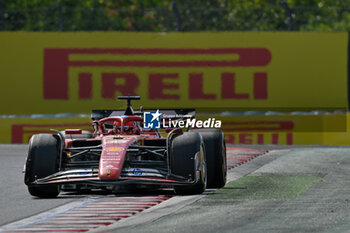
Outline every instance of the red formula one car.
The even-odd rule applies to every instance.
[[[181,128],[166,129],[167,134],[164,138],[158,129],[147,129],[143,127],[144,111],[134,111],[129,102],[140,97],[129,96],[118,98],[128,100],[126,111],[93,111],[92,117],[93,121],[94,133],[86,133],[78,129],[68,129],[64,131],[55,131],[57,134],[37,134],[32,136],[29,143],[29,150],[25,167],[25,174],[24,181],[31,195],[39,197],[54,197],[58,195],[60,190],[69,191],[89,190],[98,188],[117,192],[129,188],[152,188],[173,187],[177,194],[200,194],[207,188],[222,188],[226,182],[226,151],[223,132],[218,129],[189,129],[185,130]],[[175,117],[180,113],[188,115],[186,110],[172,110]]]

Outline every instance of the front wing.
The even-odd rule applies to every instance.
[[[89,168],[87,169],[75,169],[64,171],[58,172],[52,175],[42,178],[36,180],[31,184],[35,185],[56,184],[85,184],[94,186],[98,187],[102,187],[110,185],[122,185],[126,184],[165,185],[190,185],[196,183],[199,178],[200,177],[196,175],[198,179],[190,180],[180,176],[178,176],[157,170],[158,169],[146,169],[144,168],[128,170],[129,169],[123,169],[121,177],[117,179],[100,179],[98,176],[98,168]]]

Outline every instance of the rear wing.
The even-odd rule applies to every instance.
[[[151,112],[155,112],[158,110],[160,114],[161,112],[161,119],[167,119],[171,120],[180,119],[191,119],[195,117],[195,109],[147,109],[142,109],[142,111],[135,112],[134,115],[138,115],[142,117],[143,117],[144,113]],[[107,117],[118,116],[124,116],[125,114],[125,110],[92,110],[92,114],[91,117],[93,121],[99,120]]]
[[[123,116],[125,112],[125,110],[92,110],[91,117],[93,121],[99,120],[107,117],[118,116]]]
[[[144,110],[143,113],[148,112],[155,112],[158,110],[161,115],[160,118],[163,119],[175,120],[176,119],[191,119],[195,117],[195,109],[146,109],[148,110]]]

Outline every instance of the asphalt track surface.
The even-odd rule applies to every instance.
[[[24,185],[24,176],[22,172],[26,158],[26,154],[28,149],[27,145],[0,145],[0,211],[0,226],[26,217],[34,215],[43,211],[48,210],[66,203],[76,200],[80,196],[61,196],[55,200],[51,199],[42,199],[34,198],[29,195],[26,186]]]
[[[350,147],[323,147],[315,146],[299,147],[253,146],[254,149],[271,149],[272,153],[267,153],[243,165],[230,170],[230,176],[233,181],[220,190],[206,193],[197,197],[179,197],[187,200],[178,205],[175,198],[163,201],[153,212],[151,207],[140,217],[118,228],[113,225],[95,230],[99,232],[132,232],[346,232],[350,230]],[[27,149],[27,145],[0,145],[0,227],[12,222],[27,218],[49,210],[90,199],[105,198],[106,194],[98,193],[78,195],[74,194],[64,194],[55,199],[39,199],[31,197],[28,193],[24,184],[22,171]],[[162,195],[166,197],[172,194],[165,191]],[[166,203],[174,202],[173,206]]]

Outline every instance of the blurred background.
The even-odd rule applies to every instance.
[[[0,30],[9,31],[23,30],[28,31],[139,31],[158,32],[181,31],[187,32],[206,31],[346,31],[350,29],[350,0],[247,0],[193,0],[189,1],[183,0],[174,1],[152,0],[79,0],[72,1],[66,0],[0,0]]]
[[[118,95],[140,95],[142,99],[135,107],[142,105],[147,108],[196,108],[200,119],[214,118],[222,120],[227,142],[234,144],[299,144],[350,145],[349,43],[350,17],[350,0],[180,0],[176,1],[154,0],[0,0],[0,143],[27,143],[32,134],[46,132],[51,129],[80,128],[91,130],[90,111],[94,109],[107,109],[124,108],[124,103],[115,102]]]

